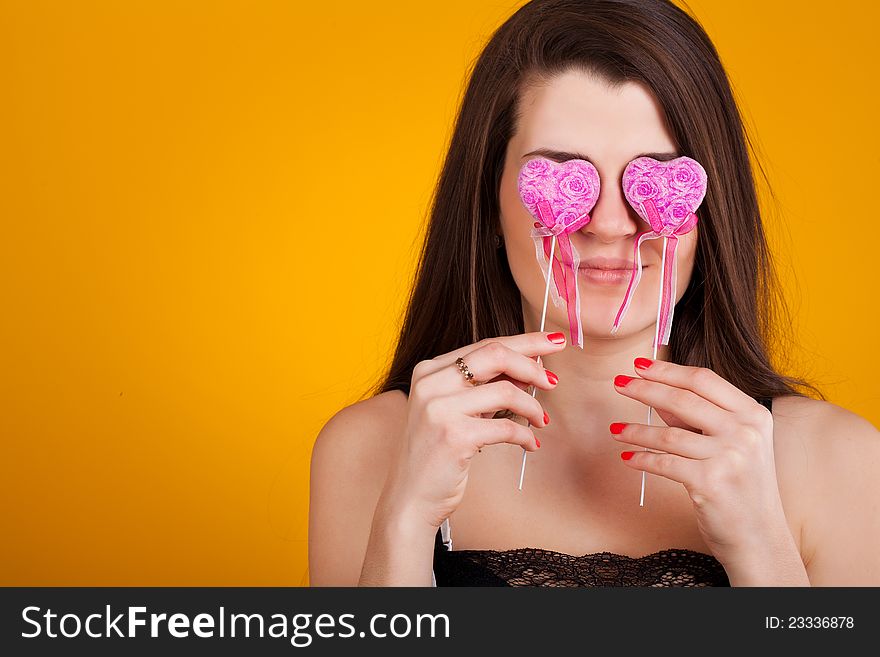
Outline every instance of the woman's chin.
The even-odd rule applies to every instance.
[[[582,298],[581,312],[582,316],[582,328],[585,340],[625,340],[635,335],[643,334],[647,331],[652,331],[654,325],[653,316],[642,316],[635,308],[631,307],[616,333],[612,333],[613,323],[619,309],[619,303],[615,303],[612,308],[608,303],[597,303],[592,306],[592,313]]]

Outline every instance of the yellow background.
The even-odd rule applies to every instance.
[[[469,64],[492,32],[520,2],[445,0],[441,3],[361,2],[2,0],[0,4],[0,354],[0,434],[2,438],[2,585],[297,585],[307,583],[308,460],[315,435],[334,411],[361,398],[388,358],[429,200]],[[771,228],[802,348],[790,354],[832,399],[878,423],[876,253],[878,143],[875,27],[880,16],[874,2],[836,2],[832,11],[811,12],[795,2],[705,0],[690,3],[720,51],[780,201]]]

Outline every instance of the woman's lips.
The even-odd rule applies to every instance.
[[[632,276],[633,261],[619,258],[595,257],[582,261],[579,266],[578,275],[592,283],[610,285],[618,285],[628,282]],[[643,265],[644,270],[648,265]]]

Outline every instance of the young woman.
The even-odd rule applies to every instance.
[[[774,328],[773,278],[741,119],[716,50],[698,23],[673,4],[660,0],[535,0],[524,6],[494,33],[472,72],[436,192],[416,281],[390,371],[372,397],[339,411],[320,432],[312,456],[310,518],[310,577],[312,585],[548,585],[743,586],[880,585],[880,439],[872,424],[841,407],[803,395],[808,386],[777,372],[768,357]],[[622,328],[612,337],[609,330],[629,280],[634,241],[648,227],[626,202],[620,180],[627,162],[646,153],[661,161],[687,154],[705,167],[709,181],[697,228],[680,239],[675,313],[671,342],[652,359],[662,240],[643,245],[643,277]],[[518,198],[517,175],[524,162],[535,157],[590,160],[600,173],[601,191],[589,223],[570,237],[581,258],[579,280],[584,338],[583,350],[566,342],[567,310],[549,303],[545,331],[539,331],[546,284],[529,233],[533,220]],[[529,452],[522,491],[517,489],[523,448]],[[639,504],[642,471],[647,474],[644,505]],[[654,427],[647,424],[646,406],[656,408]]]

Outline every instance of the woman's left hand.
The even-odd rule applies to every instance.
[[[653,408],[669,427],[614,423],[611,429],[613,438],[622,442],[662,452],[636,451],[624,463],[629,467],[662,476],[683,484],[693,502],[701,534],[714,555],[727,570],[752,567],[755,562],[794,545],[785,517],[777,481],[774,452],[772,415],[768,409],[711,370],[640,358],[634,361],[639,377],[617,376],[614,382],[617,392]]]

